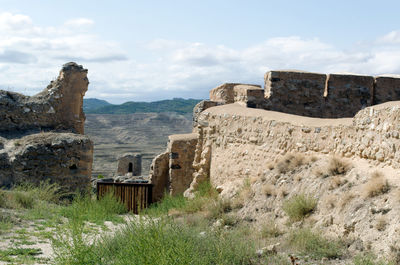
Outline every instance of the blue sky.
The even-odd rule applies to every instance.
[[[148,101],[175,97],[208,98],[208,90],[225,82],[239,82],[263,84],[263,76],[266,71],[274,69],[297,69],[327,73],[336,72],[350,72],[376,75],[389,73],[400,74],[400,5],[399,1],[297,1],[207,1],[115,1],[87,0],[83,1],[17,0],[0,0],[0,89],[7,89],[31,95],[40,91],[56,76],[62,64],[69,61],[75,61],[89,69],[90,86],[86,96],[105,99],[113,103],[121,103],[129,100]]]

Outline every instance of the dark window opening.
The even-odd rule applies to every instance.
[[[128,169],[128,173],[129,171],[130,173],[133,172],[133,164],[131,163],[129,163]]]

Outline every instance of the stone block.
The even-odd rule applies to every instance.
[[[327,92],[324,105],[324,117],[328,118],[349,117],[353,117],[359,110],[372,105],[372,101],[374,85],[374,77],[370,76],[347,74],[331,74],[328,76],[327,87]]]
[[[225,83],[211,90],[210,91],[209,95],[210,99],[210,101],[220,102],[224,104],[229,104],[234,103],[234,96],[233,87],[239,84],[235,83]]]
[[[260,87],[262,86],[254,85],[235,85],[233,89],[234,95],[234,102],[237,102],[242,105],[246,107],[257,108],[262,108],[264,100],[264,90]]]
[[[282,71],[270,71],[266,73],[264,77],[265,83],[265,88],[264,95],[267,101],[266,109],[299,115],[315,117],[321,117],[321,108],[322,108],[326,82],[326,74],[313,73],[300,71]]]
[[[165,193],[169,190],[169,152],[164,152],[153,159],[150,169],[150,173],[149,176],[150,180],[153,185],[152,196],[152,201],[155,202],[160,201]]]
[[[189,188],[191,183],[193,179],[193,173],[194,171],[193,164],[198,135],[195,133],[190,134],[185,134],[173,135],[169,136],[169,140],[167,150],[175,155],[170,155],[169,164],[169,174],[170,194],[173,195],[182,194],[185,190]]]
[[[389,101],[396,101],[400,100],[400,76],[379,76],[375,78],[375,86],[373,104],[380,104]]]

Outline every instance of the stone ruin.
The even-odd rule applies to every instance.
[[[50,82],[46,89],[34,96],[28,96],[8,91],[0,90],[0,187],[9,187],[15,184],[27,182],[36,184],[42,181],[56,182],[71,191],[80,190],[84,191],[89,187],[93,157],[93,143],[84,133],[85,116],[82,109],[83,99],[89,83],[87,76],[87,70],[75,63],[68,63],[63,66],[57,79]]]
[[[300,192],[310,192],[319,198],[313,225],[326,235],[357,239],[351,248],[370,246],[371,250],[384,257],[397,250],[400,240],[398,233],[400,227],[396,221],[399,213],[397,192],[399,187],[398,174],[400,170],[400,100],[400,79],[393,76],[374,77],[344,74],[327,75],[294,71],[270,71],[265,76],[265,87],[240,84],[224,84],[210,90],[210,100],[200,102],[193,110],[193,133],[169,136],[167,150],[153,159],[150,176],[153,186],[153,201],[160,200],[165,192],[175,195],[183,193],[185,197],[193,197],[196,189],[201,182],[208,180],[224,199],[235,201],[247,179],[250,184],[251,195],[238,212],[243,217],[263,223],[267,220],[279,221],[286,226],[287,217],[281,208],[285,200]],[[326,159],[339,157],[345,161],[351,160],[358,164],[358,169],[350,170],[344,178],[350,176],[353,180],[342,180],[347,184],[331,190],[333,178],[322,178],[312,175],[310,164],[298,169],[309,173],[295,180],[291,172],[282,174],[269,168],[288,154],[295,154],[306,158]],[[372,198],[364,198],[365,186],[374,169],[385,170],[391,174],[388,193]],[[374,224],[382,217],[374,207],[386,210],[387,229],[377,232]],[[333,198],[343,203],[349,195],[351,202],[334,208],[324,205]],[[271,197],[261,191],[266,183],[271,190]],[[251,198],[256,193],[257,199]]]
[[[142,155],[137,153],[136,154],[132,153],[127,153],[122,155],[118,158],[117,175],[141,176]]]
[[[205,179],[229,178],[229,174],[219,172],[211,165],[225,164],[228,172],[230,163],[245,163],[231,159],[228,153],[220,156],[218,150],[224,150],[231,145],[265,146],[263,153],[273,157],[280,153],[288,151],[334,153],[349,157],[354,156],[373,160],[377,163],[387,163],[400,167],[398,155],[392,152],[393,144],[387,137],[382,135],[383,145],[374,137],[375,147],[367,147],[365,137],[373,138],[368,130],[374,131],[384,126],[385,135],[393,135],[393,141],[397,141],[397,131],[388,132],[394,126],[382,120],[388,115],[392,117],[387,111],[374,108],[363,110],[364,108],[390,101],[400,100],[400,78],[396,76],[368,76],[349,74],[323,74],[298,71],[270,71],[265,74],[264,89],[257,85],[226,83],[210,90],[210,100],[203,101],[196,105],[193,111],[193,134],[169,135],[167,150],[153,159],[150,171],[150,179],[154,186],[153,191],[154,201],[159,200],[167,190],[171,195],[184,193],[189,196],[198,183]],[[316,123],[311,118],[349,118],[335,120],[323,119]],[[305,117],[289,118],[288,113]],[[389,113],[397,112],[399,107],[394,107]],[[332,141],[327,140],[332,134],[336,136]],[[264,112],[269,109],[275,112]],[[347,132],[351,132],[351,136],[347,136]],[[374,118],[377,114],[383,116]],[[305,122],[292,122],[298,120]]]

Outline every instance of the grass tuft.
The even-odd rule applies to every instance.
[[[289,217],[291,221],[300,221],[314,211],[317,205],[317,199],[309,195],[302,194],[298,194],[285,201],[283,204],[283,209],[285,212]]]
[[[309,229],[301,229],[292,232],[289,236],[288,243],[294,248],[302,254],[305,254],[317,259],[326,258],[331,259],[340,258],[343,254],[343,249],[339,241],[331,240],[322,237],[318,234],[313,232]]]

